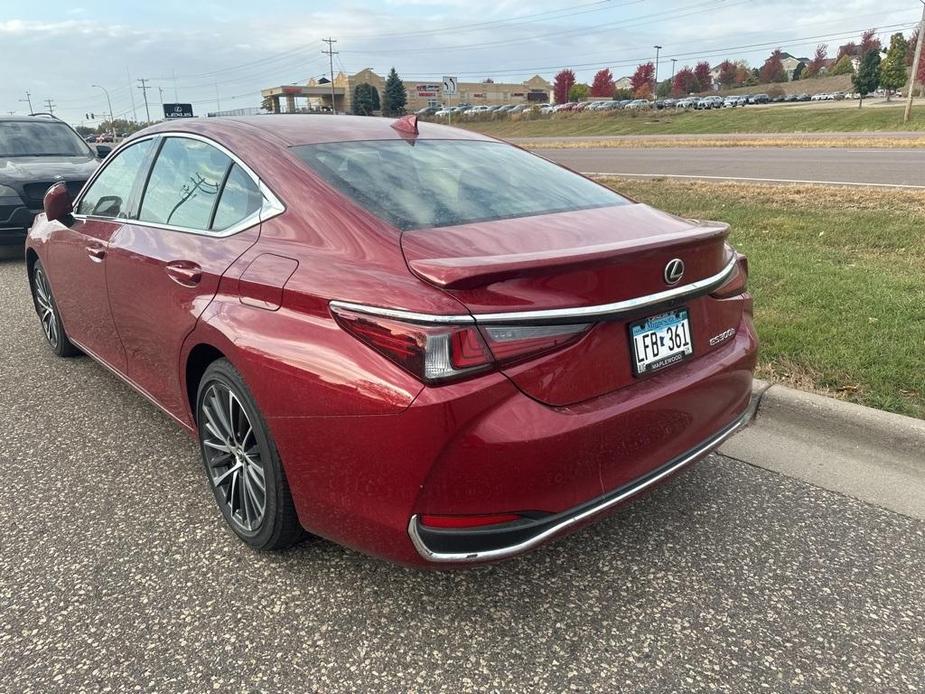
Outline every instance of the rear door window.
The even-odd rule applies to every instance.
[[[209,230],[222,185],[233,162],[226,154],[205,142],[188,138],[168,137],[163,144],[152,169],[145,191],[139,214],[140,221],[205,231]]]

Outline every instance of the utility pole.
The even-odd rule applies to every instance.
[[[148,102],[147,97],[147,90],[151,89],[151,87],[146,85],[147,78],[138,78],[137,81],[141,83],[138,88],[142,90],[143,94],[145,107],[146,117],[146,122],[150,123],[151,122]]]
[[[159,86],[158,87],[159,94],[161,105],[163,111],[164,101],[163,95],[164,91],[163,87]]]
[[[49,98],[45,100],[45,104],[48,109],[48,112],[52,115],[54,115],[54,105],[53,100]]]
[[[95,84],[90,87],[98,88],[102,89],[105,93],[109,110],[110,118],[110,122],[111,132],[114,142],[115,140],[115,133],[113,111],[112,112],[111,102],[108,90],[100,85]]]
[[[905,109],[903,122],[905,123],[909,121],[911,114],[914,88],[922,54],[922,45],[925,40],[925,0],[922,0],[923,8],[923,13],[918,32],[918,38],[914,55]]]
[[[334,84],[333,59],[333,56],[339,52],[333,50],[333,45],[337,41],[332,38],[321,39],[322,41],[328,44],[328,48],[321,51],[329,56],[330,74],[330,81],[332,105],[332,113],[336,116],[336,110]]]
[[[34,111],[31,100],[31,94],[28,90],[25,93],[25,99],[20,99],[19,102],[28,104],[30,116]]]
[[[654,48],[656,49],[655,68],[655,79],[656,87],[657,89],[658,81],[659,57],[660,50],[663,48],[659,45],[655,45]]]

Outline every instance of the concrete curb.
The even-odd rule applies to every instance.
[[[818,431],[825,429],[847,441],[855,441],[860,447],[876,446],[899,454],[918,457],[925,475],[925,420],[890,413],[872,408],[755,379],[753,383],[752,402],[756,418],[774,418],[791,426],[800,426]]]
[[[755,415],[751,425],[720,447],[721,453],[750,464],[806,481],[823,488],[839,492],[905,515],[925,519],[925,421],[886,412],[762,381],[755,379],[751,406]]]

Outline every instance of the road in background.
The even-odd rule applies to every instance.
[[[618,148],[575,148],[553,149],[534,148],[536,153],[581,172],[654,177],[667,176],[713,179],[785,181],[848,184],[893,185],[925,188],[925,149],[779,148],[747,147],[698,148],[694,147]]]
[[[165,415],[89,358],[58,360],[45,345],[30,301],[23,263],[0,261],[0,403],[0,692],[177,690],[266,691],[483,691],[487,690],[596,691],[919,691],[925,675],[925,571],[925,523],[722,456],[712,457],[604,521],[514,561],[467,571],[427,572],[400,568],[322,541],[306,542],[284,553],[254,553],[226,530],[208,489],[196,446]]]

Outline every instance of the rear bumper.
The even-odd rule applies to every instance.
[[[752,412],[748,410],[731,423],[697,446],[646,475],[590,502],[557,514],[492,527],[469,530],[455,530],[427,528],[422,525],[417,514],[411,517],[407,533],[421,557],[430,562],[457,563],[494,561],[507,558],[529,550],[556,536],[569,530],[616,506],[702,458],[739,430],[749,423]]]
[[[301,522],[308,531],[369,554],[410,565],[445,566],[495,560],[514,555],[586,524],[707,453],[745,423],[758,344],[749,315],[744,315],[737,336],[720,349],[671,368],[624,389],[569,407],[549,407],[523,394],[502,374],[492,373],[478,379],[425,390],[400,414],[329,417],[269,417],[268,422],[278,447]],[[419,525],[422,515],[465,516],[514,512],[528,518],[512,528],[467,529],[463,538]]]

